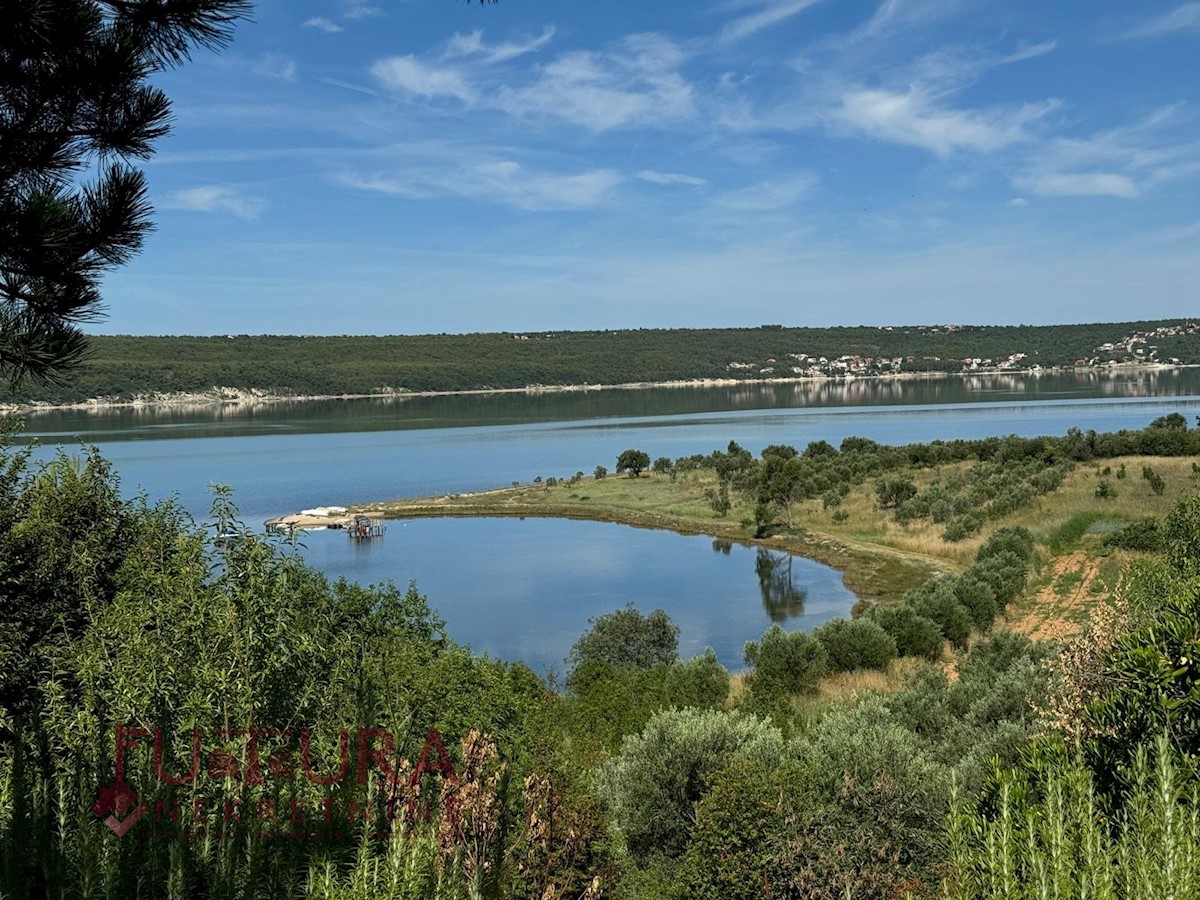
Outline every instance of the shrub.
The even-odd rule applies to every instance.
[[[788,832],[787,812],[781,808],[780,795],[789,790],[777,772],[760,766],[734,762],[722,769],[714,778],[711,788],[696,808],[693,836],[681,864],[675,893],[661,892],[646,897],[685,897],[689,900],[762,900],[764,875],[771,869],[774,850]]]
[[[1149,552],[1157,552],[1162,550],[1164,546],[1163,533],[1156,519],[1146,519],[1131,523],[1105,537],[1104,542],[1105,546],[1127,550]]]
[[[844,509],[838,509],[831,515],[831,521],[839,524],[846,522],[849,518],[849,512]]]
[[[941,577],[909,594],[904,602],[920,615],[933,621],[937,624],[944,638],[956,646],[963,646],[971,631],[972,623],[970,613],[958,600],[953,588],[953,579],[949,577]]]
[[[991,587],[1000,611],[1024,589],[1028,573],[1028,563],[1011,550],[1003,550],[978,562],[968,570],[970,574]]]
[[[778,625],[772,625],[758,642],[746,642],[744,649],[745,664],[755,667],[750,682],[751,692],[760,697],[771,697],[811,692],[816,689],[828,666],[827,653],[823,646],[810,635],[800,631],[786,632]]]
[[[988,628],[1002,608],[996,597],[996,593],[991,584],[979,577],[972,568],[954,580],[954,592],[959,601],[968,612],[975,627],[981,630]]]
[[[783,735],[764,720],[717,711],[686,709],[666,710],[655,714],[640,733],[626,738],[619,754],[602,772],[602,786],[631,854],[641,862],[658,855],[676,858],[684,852],[690,837],[695,807],[718,772],[732,760],[774,768],[783,753]]]
[[[705,489],[705,497],[713,511],[718,517],[723,517],[728,514],[732,505],[727,484],[723,483],[717,488],[710,487]]]
[[[881,478],[876,484],[876,491],[879,508],[884,509],[894,508],[917,495],[917,489],[915,484],[910,477],[897,475]]]
[[[966,539],[979,531],[983,523],[983,518],[976,514],[969,513],[960,516],[949,522],[943,532],[943,537],[947,542],[956,543]]]
[[[999,529],[994,532],[980,547],[976,554],[976,562],[981,561],[1004,552],[1009,552],[1026,561],[1032,559],[1035,545],[1033,536],[1026,528],[1018,526]]]
[[[615,666],[639,669],[675,663],[678,657],[678,629],[662,609],[643,615],[630,603],[627,607],[589,621],[590,629],[577,640],[571,650],[568,660],[574,668],[593,659]]]
[[[718,707],[726,701],[730,687],[730,674],[718,661],[712,648],[707,648],[702,653],[689,660],[670,667],[667,674],[667,692],[672,705],[711,708]]]
[[[934,660],[940,657],[943,651],[944,639],[940,628],[936,622],[917,613],[912,606],[904,604],[878,604],[871,609],[868,615],[894,639],[898,655],[905,657],[921,657]]]
[[[658,474],[669,474],[673,468],[673,462],[669,457],[661,456],[654,460],[652,470]]]
[[[798,771],[790,776],[789,818],[773,867],[779,871],[780,896],[817,900],[842,900],[846,897],[886,900],[911,893],[924,897],[923,885],[935,881],[934,868],[941,856],[941,826],[948,804],[951,774],[945,766],[931,760],[921,737],[896,722],[878,697],[869,697],[852,707],[832,710],[798,748]]]
[[[813,636],[826,651],[830,671],[837,672],[865,669],[885,669],[897,656],[897,645],[895,639],[876,622],[868,618],[853,619],[834,619],[817,628]]]
[[[594,468],[594,478],[597,480],[601,480],[607,477],[608,472],[605,466],[599,465]]]

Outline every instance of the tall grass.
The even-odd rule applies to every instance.
[[[271,837],[249,826],[206,829],[195,834],[167,835],[150,831],[153,812],[122,838],[110,832],[91,811],[97,786],[84,770],[45,772],[18,752],[7,758],[0,770],[0,900],[24,898],[59,898],[63,900],[132,900],[136,898],[243,900],[262,898],[309,898],[315,900],[475,900],[481,895],[465,874],[461,853],[441,839],[439,821],[407,827],[400,819],[389,832],[376,821],[338,822],[327,826],[347,836],[336,840],[322,834],[285,833]]]
[[[1129,900],[1195,900],[1200,897],[1200,785],[1188,765],[1175,757],[1165,736],[1150,749],[1142,745],[1128,774],[1129,794],[1123,806],[1108,814],[1087,769],[1064,758],[1039,767],[1033,776],[1011,771],[1000,776],[991,809],[970,808],[957,796],[948,823],[950,873],[943,892],[946,900]]]

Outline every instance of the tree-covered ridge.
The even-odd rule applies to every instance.
[[[1172,362],[1200,365],[1200,330],[1188,320],[1047,326],[922,326],[810,328],[674,329],[396,336],[266,336],[166,337],[93,336],[90,358],[59,385],[30,385],[0,395],[0,403],[31,402],[71,403],[99,397],[128,399],[157,393],[206,392],[218,387],[300,396],[385,393],[395,391],[447,391],[734,378],[748,380],[821,374],[882,374],[894,372],[958,372],[992,368],[1005,371],[1118,362]]]

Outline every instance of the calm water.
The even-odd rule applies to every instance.
[[[315,532],[305,535],[306,555],[318,567],[364,583],[393,580],[401,586],[413,578],[441,614],[454,638],[497,657],[522,659],[540,671],[563,670],[563,659],[590,619],[632,602],[644,612],[663,607],[680,629],[680,651],[686,658],[711,645],[725,666],[741,668],[743,642],[758,638],[773,621],[805,631],[833,617],[845,616],[857,598],[844,586],[840,572],[810,560],[701,537],[629,528],[612,524],[539,519],[433,519],[389,523],[388,535],[379,542],[352,542],[341,532]]]
[[[81,442],[98,445],[120,472],[126,493],[173,494],[203,522],[213,483],[232,484],[245,520],[250,523],[304,508],[477,490],[608,466],[629,446],[672,458],[724,447],[731,438],[754,451],[774,442],[801,446],[819,438],[836,444],[849,434],[895,443],[1005,434],[1063,434],[1070,426],[1101,431],[1140,427],[1167,412],[1200,413],[1200,370],[1179,371],[955,379],[837,382],[722,388],[348,401],[220,409],[48,413],[29,418],[29,436],[42,441],[37,456],[46,458],[56,443],[77,451]],[[764,612],[756,551],[738,547],[714,553],[709,540],[577,522],[463,520],[396,524],[377,545],[356,546],[339,534],[311,534],[307,539],[310,559],[325,572],[366,581],[415,579],[447,620],[451,635],[501,657],[525,659],[538,666],[559,663],[588,618],[632,600],[645,610],[662,605],[683,628],[688,650],[712,644],[726,663],[737,663],[742,642],[759,634],[771,618]],[[804,559],[793,562],[795,583],[809,592],[799,628],[844,612],[849,599],[836,573]]]

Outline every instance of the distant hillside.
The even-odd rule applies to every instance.
[[[921,326],[810,328],[692,329],[362,337],[225,336],[217,337],[94,336],[92,358],[62,385],[29,385],[18,392],[0,392],[0,403],[27,402],[71,403],[91,398],[128,398],[155,393],[208,391],[217,386],[289,395],[364,394],[396,390],[441,391],[728,378],[753,380],[804,375],[863,375],[921,371],[1005,370],[1128,362],[1200,363],[1200,325],[1186,320],[1054,326]]]

